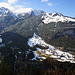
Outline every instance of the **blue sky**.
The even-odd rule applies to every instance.
[[[75,17],[75,0],[0,0],[0,7],[4,7],[8,8],[14,12],[17,13],[22,12],[20,13],[24,12],[28,11],[27,12],[33,9],[38,9],[42,10],[46,12],[52,13],[53,12],[58,12],[63,14],[67,16],[74,17]]]

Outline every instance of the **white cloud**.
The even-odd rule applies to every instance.
[[[17,9],[20,8],[24,8],[26,6],[22,5],[15,5],[13,6]]]
[[[27,8],[23,5],[15,5],[14,8],[15,6],[15,10],[12,12],[19,14],[20,13],[24,13],[28,12],[32,10],[32,8]]]
[[[14,6],[13,8],[9,3],[1,2],[0,3],[0,7],[4,7],[10,9],[12,12],[14,10]]]
[[[47,5],[52,6],[54,5],[51,3],[47,3]]]
[[[17,2],[19,0],[8,0],[8,3],[13,4]]]
[[[20,13],[24,13],[28,12],[32,10],[32,8],[19,8],[17,9],[13,12],[19,14]]]
[[[9,3],[4,2],[0,2],[0,7],[4,7],[9,9],[13,12],[19,14],[20,13],[24,13],[28,12],[32,10],[32,8],[26,8],[26,6],[24,5],[15,5],[17,4],[13,5]]]
[[[48,2],[50,0],[41,0],[41,2]]]

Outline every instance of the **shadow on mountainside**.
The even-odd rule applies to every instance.
[[[17,47],[23,49],[27,49],[25,48],[29,49],[26,47],[29,47],[27,44],[28,39],[30,36],[29,37],[25,37],[21,35],[17,34],[19,33],[10,32],[6,32],[2,34],[1,33],[2,37],[4,43],[12,42],[11,45],[12,46]]]

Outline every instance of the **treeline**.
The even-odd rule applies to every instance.
[[[38,61],[40,62],[32,61],[30,62],[29,60],[26,65],[27,66],[22,66],[18,67],[19,73],[19,75],[75,75],[75,64],[74,64],[67,62],[59,62],[51,58],[48,58],[42,62]],[[19,64],[20,66],[20,63]]]
[[[13,54],[15,54],[11,49],[10,47],[6,47],[4,48],[0,48],[1,52],[2,52],[4,57],[3,58],[1,63],[0,64],[0,75],[18,75],[19,72],[19,75],[75,75],[75,64],[67,62],[58,62],[58,61],[51,58],[47,58],[46,60],[42,61],[32,61],[24,59],[22,60],[18,60],[20,59],[15,60],[15,56],[14,58],[15,55]],[[30,57],[31,57],[32,53],[29,55],[27,56]],[[16,71],[14,68],[14,63],[15,63],[15,65]],[[21,57],[24,58],[24,56]],[[27,59],[29,59],[28,57]],[[16,61],[16,64],[15,62]]]
[[[75,48],[75,36],[67,35],[63,35],[65,36],[61,36],[54,39],[50,40],[50,44],[54,46],[64,47],[65,50],[68,50],[68,48]]]

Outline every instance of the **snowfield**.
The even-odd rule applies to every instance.
[[[32,38],[29,38],[28,40],[28,44],[30,47],[34,47],[36,45],[44,46],[44,47],[48,46],[49,48],[48,49],[44,49],[36,48],[36,51],[33,51],[34,57],[32,60],[36,60],[37,62],[37,59],[40,59],[40,61],[44,61],[43,60],[47,58],[45,57],[48,57],[56,59],[58,61],[62,62],[66,62],[75,63],[75,56],[67,52],[64,52],[60,50],[55,48],[55,47],[48,44],[44,42],[41,38],[42,37],[40,37],[34,33]]]
[[[5,47],[5,44],[2,43],[3,39],[2,41],[2,38],[0,38],[0,47]],[[1,36],[1,35],[0,34],[0,36]]]
[[[2,38],[0,38],[0,43],[2,43]]]
[[[46,47],[48,46],[50,48],[54,49],[54,47],[50,45],[45,43],[41,38],[41,37],[38,36],[34,33],[32,38],[29,38],[28,40],[28,44],[31,48],[32,47],[38,44],[39,45]]]
[[[53,12],[55,13],[49,14],[50,13],[42,14],[44,15],[40,18],[44,19],[42,21],[46,24],[50,23],[51,22],[57,22],[61,21],[62,22],[67,22],[65,21],[69,22],[70,21],[75,22],[75,19],[74,19],[67,17],[66,17],[59,13]]]

